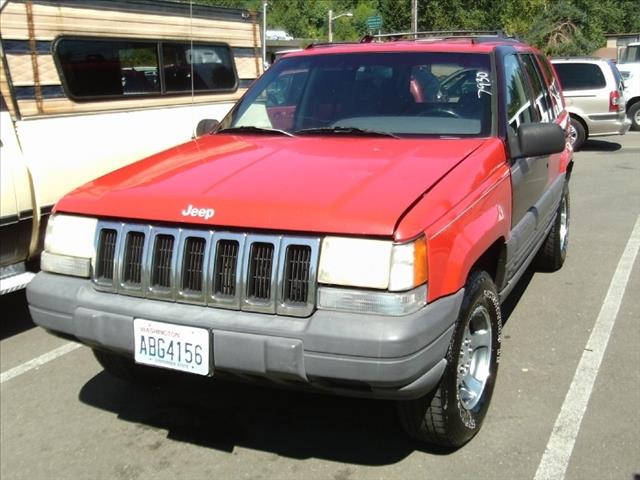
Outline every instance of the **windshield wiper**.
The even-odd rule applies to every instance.
[[[302,129],[294,132],[298,135],[311,134],[341,134],[359,136],[381,136],[386,137],[399,138],[398,136],[393,134],[393,133],[347,126],[335,126],[331,127],[323,127]]]
[[[294,135],[284,130],[269,128],[265,127],[247,126],[237,126],[233,127],[229,127],[219,130],[215,133],[246,133],[269,134],[278,134],[293,137]]]

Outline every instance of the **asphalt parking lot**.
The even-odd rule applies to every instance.
[[[392,403],[334,397],[188,379],[152,391],[128,384],[103,372],[88,349],[51,336],[31,323],[22,292],[0,298],[0,372],[0,477],[4,479],[299,479],[530,479],[557,478],[578,479],[632,479],[640,473],[640,263],[633,254],[640,237],[640,131],[621,136],[589,141],[576,156],[571,185],[571,229],[569,255],[563,269],[555,274],[528,272],[503,308],[505,319],[502,359],[491,409],[480,434],[461,450],[450,452],[418,444],[406,438],[397,422]]]

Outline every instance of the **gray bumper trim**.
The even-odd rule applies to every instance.
[[[26,290],[34,323],[55,332],[72,336],[89,345],[133,357],[133,319],[138,318],[208,328],[213,334],[214,377],[217,370],[278,380],[290,380],[341,393],[382,398],[412,398],[428,392],[437,384],[446,365],[445,358],[463,295],[462,290],[453,295],[437,300],[414,314],[402,317],[370,316],[339,312],[317,311],[308,318],[290,317],[219,309],[123,296],[95,291],[88,280],[40,272]],[[351,391],[350,383],[357,384],[357,391]]]

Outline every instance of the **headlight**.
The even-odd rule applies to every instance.
[[[390,290],[391,291],[405,291],[426,282],[427,278],[427,253],[425,237],[421,237],[413,242],[397,244],[390,241],[348,238],[340,237],[325,237],[323,241],[319,269],[319,283],[326,284]]]
[[[357,287],[376,290],[362,291],[347,289],[320,287],[322,291],[319,295],[319,308],[366,313],[374,313],[392,315],[405,315],[417,310],[425,304],[426,296],[427,266],[427,248],[424,236],[408,243],[398,244],[391,241],[335,237],[324,237],[320,259],[318,280],[320,284],[335,286]]]
[[[391,252],[393,244],[389,241],[333,237],[325,237],[322,243],[319,271],[319,283],[381,289],[387,289],[389,281]]]
[[[94,242],[97,219],[85,217],[56,214],[49,218],[45,239],[45,247],[41,257],[41,269],[44,271],[84,277],[89,277],[91,261],[95,254]]]

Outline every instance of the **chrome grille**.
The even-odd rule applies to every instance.
[[[172,263],[174,240],[174,236],[161,234],[156,236],[155,240],[154,255],[152,261],[152,267],[153,265],[151,285],[155,287],[171,288],[172,269]]]
[[[309,316],[315,308],[316,276],[320,244],[319,238],[258,234],[162,227],[101,221],[96,232],[96,255],[93,282],[96,289],[109,292],[231,309],[299,316]]]
[[[96,259],[96,277],[101,281],[111,282],[114,277],[114,271],[117,235],[117,231],[113,229],[103,229],[100,233],[98,243]]]
[[[145,235],[140,232],[129,232],[126,238],[124,258],[123,281],[126,283],[134,285],[140,285],[142,280],[143,250],[144,249]]]
[[[285,257],[284,294],[284,301],[294,304],[306,303],[308,295],[311,247],[302,245],[292,245],[287,248]]]
[[[250,299],[267,300],[271,297],[271,281],[273,262],[273,257],[274,249],[272,244],[259,242],[252,245],[250,259],[250,268],[248,278],[248,288],[247,294]]]
[[[236,292],[237,264],[239,249],[239,242],[232,240],[220,240],[217,245],[215,265],[214,269],[215,277],[213,290],[214,294],[225,296],[235,296]]]
[[[184,291],[197,292],[202,292],[203,288],[203,267],[205,248],[205,239],[198,237],[189,237],[185,240],[182,267],[182,288]]]

